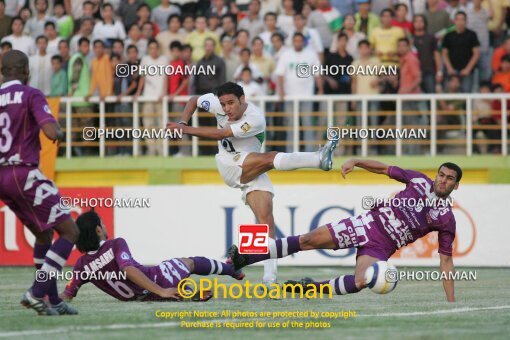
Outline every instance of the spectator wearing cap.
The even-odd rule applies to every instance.
[[[277,26],[288,36],[292,35],[294,28],[293,16],[296,13],[294,7],[294,0],[282,0],[282,9],[280,13],[277,18]]]
[[[336,8],[332,7],[329,0],[317,0],[317,5],[316,9],[312,11],[308,18],[308,25],[309,27],[317,29],[321,37],[323,46],[331,46],[332,41],[334,36],[340,29],[342,25],[342,19],[341,14]]]
[[[193,49],[193,54],[192,56],[193,62],[196,62],[203,58],[205,54],[205,40],[210,38],[214,41],[215,49],[215,55],[219,54],[221,51],[219,47],[217,35],[213,33],[206,30],[206,17],[199,15],[195,20],[195,25],[196,29],[191,33],[187,36],[185,43],[191,45]]]
[[[255,37],[264,31],[264,24],[260,14],[261,5],[260,0],[254,0],[249,3],[248,8],[248,15],[243,18],[243,19],[239,21],[238,26],[239,29],[245,29],[249,31],[251,37]]]
[[[232,38],[224,33],[221,38],[221,56],[225,62],[226,72],[225,70],[226,76],[226,81],[234,81],[234,74],[236,69],[240,63],[239,54],[234,52],[234,43]]]
[[[369,40],[377,56],[385,66],[398,64],[398,43],[399,39],[404,38],[406,33],[399,27],[392,26],[392,21],[394,16],[392,9],[384,9],[381,13],[380,17],[381,19],[381,26],[373,29],[369,37]]]
[[[25,29],[25,34],[29,34],[33,38],[37,37],[41,35],[44,35],[44,31],[46,22],[51,21],[55,22],[55,19],[47,14],[48,6],[48,0],[35,0],[35,8],[36,12],[34,16],[33,16],[26,22]]]
[[[377,15],[371,12],[371,4],[370,0],[355,0],[358,5],[358,11],[355,15],[355,22],[356,20],[355,29],[358,32],[362,32],[365,36],[369,37],[373,29],[380,25],[379,18]]]
[[[427,23],[424,15],[416,15],[413,19],[413,26],[414,32],[413,39],[414,45],[417,50],[420,63],[422,78],[421,88],[424,93],[435,93],[436,83],[441,83],[443,79],[441,56],[438,50],[437,41],[432,34],[427,33]]]
[[[12,49],[19,50],[26,54],[27,56],[31,56],[35,51],[34,47],[35,43],[33,39],[29,36],[23,34],[24,25],[23,20],[19,17],[13,17],[11,24],[11,28],[12,34],[4,37],[1,41],[4,42],[10,42],[12,46]]]
[[[179,15],[173,14],[168,17],[167,24],[168,29],[160,32],[156,37],[156,41],[157,40],[162,50],[161,53],[170,56],[170,52],[169,49],[170,43],[174,41],[178,41],[183,45],[187,35],[187,34],[181,31],[181,19]]]
[[[480,44],[478,39],[476,33],[466,28],[466,14],[463,12],[458,12],[455,17],[455,21],[456,29],[445,36],[443,40],[442,52],[443,60],[449,76],[456,74],[461,77],[461,88],[464,93],[471,93],[473,86],[473,70],[479,60],[480,54]]]
[[[173,4],[171,4],[169,0],[161,0],[161,3],[152,10],[151,15],[151,20],[159,27],[162,32],[168,29],[168,18],[172,15],[176,15],[181,16],[181,11],[179,7]]]
[[[439,8],[438,4],[440,0],[427,0],[428,8],[424,15],[427,21],[427,33],[434,35],[439,34],[443,34],[440,32],[449,28],[452,24],[449,14],[444,10]]]
[[[467,11],[467,27],[475,32],[480,43],[480,58],[477,64],[477,66],[479,73],[479,81],[486,81],[490,80],[491,74],[491,66],[489,36],[488,22],[490,17],[487,11],[482,6],[482,0],[473,0],[472,4],[473,4],[472,8]]]
[[[122,22],[125,27],[129,27],[133,24],[137,23],[138,20],[137,13],[139,6],[144,2],[141,0],[124,0],[120,2],[120,5],[117,11],[118,18],[122,18]]]
[[[92,34],[95,39],[99,39],[109,46],[110,46],[112,39],[126,39],[126,33],[124,27],[120,21],[114,20],[113,15],[114,14],[112,5],[108,3],[102,4],[101,10],[102,20],[99,20],[95,25]]]
[[[500,46],[495,49],[493,54],[492,61],[491,66],[492,64],[492,71],[494,72],[498,71],[501,65],[501,58],[505,55],[510,55],[510,36],[508,36],[503,42]]]
[[[11,24],[12,18],[8,15],[5,14],[5,10],[6,8],[5,4],[5,0],[0,0],[0,40],[1,40],[6,36],[10,34],[11,34]]]

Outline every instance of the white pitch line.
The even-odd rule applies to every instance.
[[[415,316],[428,315],[447,314],[460,313],[478,311],[491,310],[510,309],[510,305],[503,306],[483,307],[476,308],[464,307],[466,308],[449,309],[433,311],[413,312],[391,313],[371,314],[357,315],[357,317],[383,317],[406,316]]]
[[[47,329],[21,331],[17,331],[0,333],[0,338],[50,334],[65,333],[76,331],[99,331],[124,329],[147,328],[168,328],[180,326],[180,322],[173,321],[171,322],[145,323],[139,324],[116,324],[106,325],[84,326],[76,326]],[[441,310],[425,312],[391,313],[357,315],[357,317],[388,317],[411,316],[433,315],[442,314],[449,314],[471,312],[476,311],[493,310],[510,309],[510,305],[506,305],[502,306],[485,307],[473,308],[466,307],[462,308]],[[204,322],[212,322],[235,321],[232,319],[204,319],[200,320],[186,321],[193,322],[199,321]],[[256,320],[266,320],[266,318]]]

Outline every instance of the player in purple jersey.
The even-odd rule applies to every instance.
[[[64,135],[50,111],[48,104],[42,92],[26,85],[29,78],[29,64],[27,56],[22,51],[12,50],[2,56],[2,73],[5,79],[0,88],[0,198],[35,236],[34,253],[34,263],[38,273],[32,287],[22,296],[21,305],[34,309],[41,315],[77,314],[76,310],[60,299],[58,295],[56,280],[51,274],[61,270],[70,254],[78,235],[78,229],[68,211],[59,206],[60,194],[53,182],[47,179],[38,168],[39,163],[40,143],[39,139],[40,129],[51,140],[55,142],[63,140]],[[53,244],[53,230],[56,230],[60,237]],[[48,296],[49,304],[43,299]]]
[[[143,266],[133,259],[126,241],[122,238],[108,239],[108,235],[99,215],[92,210],[81,215],[76,222],[80,230],[80,235],[76,244],[78,249],[85,254],[76,261],[73,271],[73,278],[60,297],[69,301],[74,298],[82,285],[89,282],[107,294],[121,301],[157,301],[180,300],[177,287],[180,280],[187,278],[192,274],[201,275],[228,275],[238,280],[242,280],[245,274],[240,271],[235,271],[232,265],[204,257],[176,258],[165,261],[156,266]],[[209,293],[205,299],[213,297]]]
[[[270,242],[268,254],[245,255],[240,253],[234,244],[230,250],[230,260],[237,271],[245,266],[270,258],[281,258],[303,250],[322,249],[336,249],[357,248],[356,266],[354,275],[346,275],[324,282],[315,282],[303,279],[301,283],[305,288],[310,284],[330,283],[336,294],[341,295],[357,292],[366,287],[364,274],[367,268],[377,261],[387,261],[397,249],[417,240],[432,231],[438,231],[440,270],[447,273],[453,272],[452,247],[455,236],[456,224],[451,205],[438,203],[447,202],[450,193],[458,188],[462,175],[460,167],[452,163],[445,163],[440,166],[434,182],[420,172],[387,165],[373,160],[351,159],[342,165],[342,175],[344,176],[352,171],[354,167],[359,167],[373,173],[382,174],[405,184],[406,188],[394,196],[402,202],[420,201],[422,204],[400,204],[392,206],[375,206],[366,213],[322,226],[304,235],[293,236]],[[448,302],[455,302],[453,280],[444,280],[443,284]],[[426,203],[438,201],[437,205]]]

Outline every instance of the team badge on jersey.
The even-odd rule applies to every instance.
[[[129,254],[125,253],[127,252],[122,252],[121,257],[123,260],[129,260],[130,258]]]
[[[251,128],[251,127],[247,122],[245,123],[241,126],[241,128],[246,134]]]
[[[240,153],[236,153],[233,158],[234,161],[238,161],[240,159],[241,155]]]
[[[210,102],[208,101],[203,101],[202,103],[202,107],[205,111],[209,111],[210,107]]]

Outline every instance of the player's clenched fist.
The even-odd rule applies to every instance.
[[[185,128],[187,128],[187,126],[186,125],[174,122],[169,122],[167,125],[167,129],[173,131],[178,130],[182,130],[183,135],[184,134],[186,133]],[[172,139],[178,139],[179,134],[175,134],[175,138]]]

